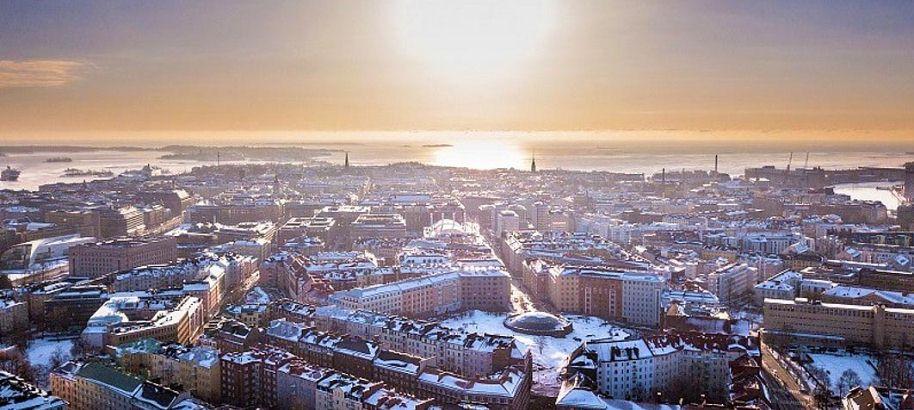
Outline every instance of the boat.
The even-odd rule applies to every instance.
[[[72,158],[68,157],[53,157],[46,159],[45,162],[50,163],[64,163],[73,162]]]
[[[0,181],[16,181],[20,175],[21,171],[17,169],[7,166],[4,170],[0,171]]]

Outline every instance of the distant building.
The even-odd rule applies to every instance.
[[[0,275],[7,275],[14,285],[36,283],[58,278],[68,273],[68,254],[71,247],[96,241],[91,237],[81,237],[77,234],[36,240],[18,244],[11,247],[0,255]]]
[[[905,164],[904,181],[904,195],[907,201],[914,203],[914,162]]]
[[[1,296],[0,297],[0,334],[10,334],[16,331],[28,329],[30,324],[29,319],[29,311],[27,303],[23,301],[19,301]]]
[[[132,205],[123,207],[108,207],[99,209],[100,238],[107,238],[127,236],[136,236],[142,234],[146,229],[143,212]]]
[[[69,271],[71,276],[78,277],[95,278],[110,273],[146,265],[170,263],[177,260],[177,242],[173,236],[164,236],[155,238],[135,239],[123,238],[93,243],[88,243],[72,247],[69,253]]]
[[[501,210],[496,216],[494,233],[500,237],[507,233],[516,231],[520,229],[520,219],[517,213],[511,210]]]
[[[708,290],[715,294],[719,299],[722,304],[728,304],[739,303],[748,300],[752,293],[753,289],[757,282],[758,274],[758,270],[745,264],[730,264],[709,274],[707,278]]]
[[[351,238],[354,240],[360,238],[403,238],[407,236],[407,231],[406,222],[401,214],[362,214],[351,225]]]

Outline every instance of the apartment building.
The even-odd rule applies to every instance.
[[[66,409],[76,410],[168,409],[179,408],[182,402],[190,403],[190,396],[186,393],[180,393],[165,387],[133,376],[99,362],[80,362],[70,361],[50,373],[51,390],[67,403]]]
[[[221,358],[221,380],[222,402],[228,404],[241,407],[256,407],[261,406],[271,408],[276,407],[277,403],[276,391],[278,370],[295,358],[294,354],[278,349],[265,347],[246,351],[224,353]]]
[[[41,389],[19,377],[10,373],[0,370],[0,404],[4,409],[15,410],[63,410],[67,409],[67,403],[59,397],[51,395],[46,391]]]
[[[433,359],[428,364],[444,371],[453,372],[467,376],[476,376],[487,375],[523,360],[512,355],[513,350],[517,348],[516,340],[510,336],[470,333],[462,330],[449,328],[433,322],[417,320],[365,311],[354,311],[334,306],[326,306],[316,308],[313,316],[315,326],[321,329],[358,336],[376,341],[381,349],[399,352],[413,356]]]
[[[663,278],[651,272],[625,270],[601,266],[570,266],[556,265],[548,268],[545,281],[546,295],[549,301],[560,310],[565,312],[597,316],[607,320],[624,322],[640,326],[654,327],[659,326],[661,314],[661,295],[666,286]]]
[[[137,295],[133,294],[119,295],[114,294],[106,301],[89,319],[81,335],[82,340],[92,347],[99,349],[109,345],[116,346],[143,339],[152,338],[165,342],[172,341],[184,344],[193,342],[200,334],[207,320],[199,298],[182,294],[172,295]]]
[[[505,271],[496,268],[480,267],[464,267],[457,270],[394,282],[337,292],[330,299],[345,308],[355,310],[362,309],[383,313],[416,317],[430,317],[467,309],[476,309],[494,311],[504,311],[510,309],[510,277]]]
[[[707,334],[695,332],[670,332],[654,335],[622,339],[607,339],[587,341],[571,353],[565,372],[567,378],[579,373],[595,381],[598,391],[608,398],[639,401],[649,399],[659,393],[668,397],[680,395],[688,389],[697,388],[713,400],[725,400],[727,396],[731,379],[730,362],[746,354],[758,356],[756,343],[750,338],[720,334]]]
[[[132,373],[145,372],[149,378],[156,379],[167,385],[180,385],[193,396],[217,404],[221,399],[221,372],[219,351],[212,347],[204,346],[192,346],[171,342],[163,343],[153,339],[143,339],[138,341],[119,346],[115,348],[117,358],[119,363]]]

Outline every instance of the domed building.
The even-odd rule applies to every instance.
[[[464,226],[458,222],[450,219],[441,219],[425,229],[424,237],[434,239],[445,238],[453,236],[462,236],[468,234]]]
[[[570,333],[573,329],[573,325],[567,320],[561,317],[545,312],[538,312],[529,312],[510,316],[504,321],[504,325],[510,329],[524,334],[562,337]]]

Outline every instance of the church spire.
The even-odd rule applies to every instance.
[[[350,164],[349,163],[349,155],[347,150],[345,153],[344,167],[347,168],[349,168]]]
[[[535,150],[532,155],[532,157],[530,171],[534,173],[538,171],[537,170],[535,159]]]

